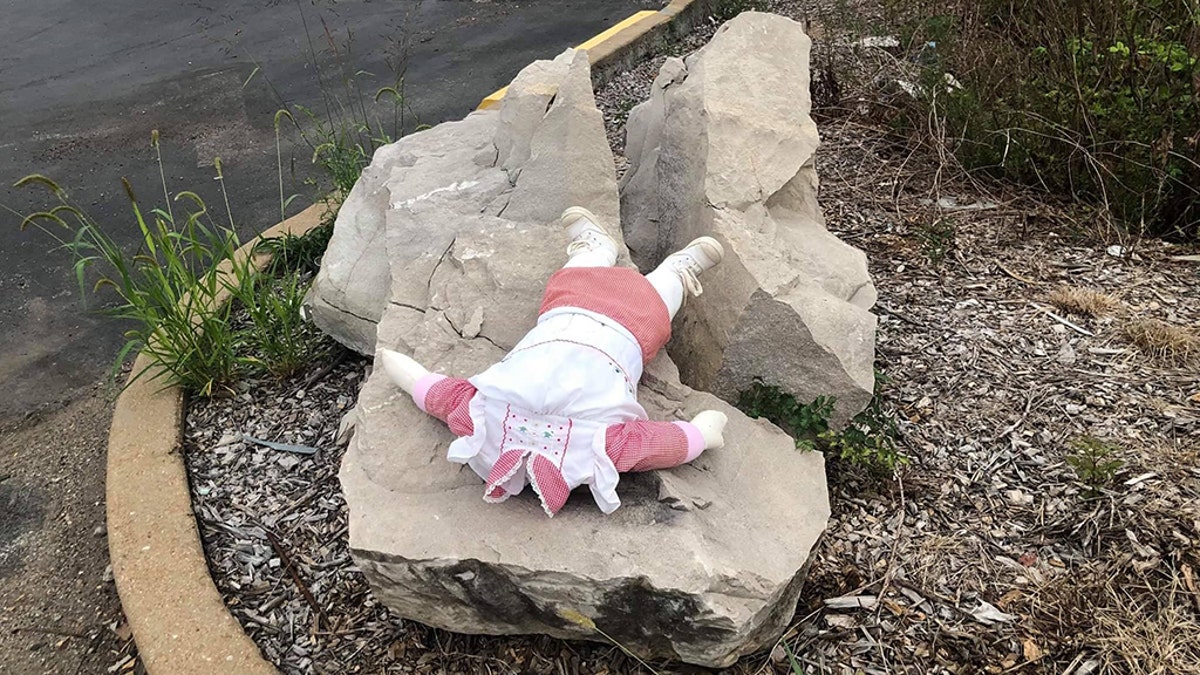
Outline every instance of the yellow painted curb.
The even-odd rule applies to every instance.
[[[576,48],[583,50],[590,50],[601,45],[601,44],[629,26],[637,23],[646,17],[659,15],[658,11],[647,10],[636,13],[581,44]]]
[[[278,674],[224,604],[208,570],[195,519],[182,451],[183,391],[152,377],[158,372],[153,368],[140,378],[129,383],[118,398],[109,435],[106,484],[106,515],[109,549],[118,594],[146,670],[153,675],[211,675],[215,673]],[[273,237],[286,233],[301,234],[319,225],[328,206],[317,204],[267,230],[259,237]],[[139,355],[132,368],[135,375],[151,363],[148,356]],[[257,239],[237,251],[240,260],[251,255]],[[260,256],[257,263],[264,266],[268,256]]]
[[[493,93],[483,99],[477,108],[477,110],[485,110],[493,108],[499,105],[501,101],[507,92],[508,86],[506,86]]]
[[[680,13],[681,8],[692,4],[693,0],[676,0],[667,7],[660,11],[646,10],[637,12],[576,47],[576,49],[588,51],[590,63],[594,67],[618,52],[620,48],[635,42],[655,27],[667,23]],[[506,86],[484,98],[476,109],[485,110],[496,107],[504,97],[508,87]]]

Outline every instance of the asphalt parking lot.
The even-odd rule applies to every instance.
[[[8,187],[25,173],[41,172],[57,180],[119,240],[133,246],[135,231],[119,178],[128,176],[143,203],[162,193],[150,141],[151,129],[159,129],[170,189],[192,189],[218,204],[211,160],[222,157],[234,218],[245,232],[261,229],[277,221],[279,209],[273,118],[281,99],[319,109],[321,99],[313,53],[330,90],[341,86],[330,66],[333,45],[352,67],[373,73],[380,87],[390,83],[389,56],[407,50],[406,95],[419,121],[430,124],[461,117],[530,62],[579,43],[637,10],[660,8],[658,0],[426,0],[422,1],[320,0],[235,2],[111,0],[102,4],[77,0],[49,0],[7,13],[0,32],[0,196],[0,203],[25,214],[49,203],[47,194]],[[18,232],[18,217],[0,208],[0,392],[0,425],[42,408],[61,404],[105,373],[122,342],[123,327],[82,305],[66,252],[47,253],[53,243],[37,232]],[[287,163],[287,192],[302,195],[293,205],[296,211],[314,196],[302,179],[312,173],[306,148]]]

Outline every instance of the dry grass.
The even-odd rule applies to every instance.
[[[1119,300],[1108,294],[1089,289],[1066,286],[1061,286],[1049,294],[1046,298],[1047,302],[1064,312],[1090,318],[1100,317],[1110,313],[1119,308],[1121,304]]]
[[[1166,365],[1184,367],[1200,362],[1200,337],[1193,330],[1173,325],[1157,319],[1134,319],[1123,324],[1122,331],[1125,337],[1143,353]]]
[[[1096,613],[1095,638],[1108,671],[1135,675],[1200,673],[1200,623],[1193,605],[1194,597],[1175,577],[1175,582],[1166,593],[1153,593],[1135,597],[1125,591],[1110,588],[1110,603]]]

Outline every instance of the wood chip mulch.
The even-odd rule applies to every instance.
[[[1007,187],[974,182],[925,155],[914,155],[854,112],[823,111],[820,158],[821,198],[830,230],[867,252],[880,299],[877,365],[889,381],[880,394],[900,429],[899,446],[910,462],[894,476],[881,478],[834,459],[828,469],[833,515],[815,556],[793,625],[777,648],[738,663],[730,673],[1015,673],[1200,672],[1200,425],[1200,364],[1185,355],[1147,352],[1130,340],[1130,326],[1151,318],[1186,331],[1200,328],[1200,264],[1173,257],[1197,252],[1155,241],[1099,243],[1072,206]],[[346,550],[346,513],[335,476],[343,453],[338,430],[370,365],[358,356],[343,355],[290,381],[248,381],[236,397],[193,401],[188,406],[185,448],[197,516],[213,575],[232,612],[284,673],[647,673],[615,646],[530,637],[459,636],[395,618],[374,600]],[[658,65],[648,62],[597,92],[617,151],[630,102],[644,98]],[[1073,462],[1087,438],[1104,445],[1118,466],[1088,486]],[[1063,289],[1102,292],[1101,313],[1089,317],[1063,301]],[[318,448],[312,456],[266,447],[247,438]],[[651,664],[657,672],[705,672],[672,664]],[[704,43],[701,33],[682,50]]]

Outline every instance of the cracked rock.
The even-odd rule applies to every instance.
[[[713,235],[725,245],[727,260],[704,276],[705,293],[684,306],[670,350],[687,383],[733,402],[758,378],[807,402],[824,395],[836,398],[833,423],[843,424],[866,406],[873,394],[876,317],[869,311],[877,299],[864,254],[827,231],[817,200],[818,179],[813,159],[820,139],[810,115],[809,54],[811,42],[798,22],[776,15],[748,11],[723,25],[707,45],[684,60],[668,58],[655,82],[649,100],[632,109],[628,120],[626,153],[630,163],[621,185],[622,226],[636,262],[645,271],[699,235]]]
[[[471,469],[444,460],[452,436],[444,424],[420,411],[377,367],[364,383],[353,418],[353,430],[339,476],[348,507],[350,552],[379,600],[400,616],[457,632],[495,634],[533,633],[605,641],[607,635],[643,658],[669,658],[717,668],[775,643],[793,615],[811,550],[830,516],[822,456],[797,452],[791,439],[766,421],[752,420],[715,397],[684,386],[667,354],[660,354],[646,369],[638,397],[653,419],[687,419],[706,407],[728,413],[727,446],[673,470],[623,476],[619,490],[623,507],[606,517],[583,490],[551,521],[530,492],[498,505],[483,502],[483,484]],[[317,322],[334,336],[368,354],[378,345],[411,354],[434,372],[471,377],[499,360],[534,324],[547,278],[565,262],[566,236],[556,222],[564,207],[579,204],[598,214],[615,236],[620,207],[614,162],[591,88],[587,54],[569,51],[552,62],[534,64],[515,79],[498,111],[476,112],[463,121],[439,126],[379,150],[347,215],[339,216],[325,266],[309,301]],[[622,242],[619,264],[631,264]],[[345,318],[344,307],[353,307],[357,321]],[[372,188],[387,195],[371,202]]]

